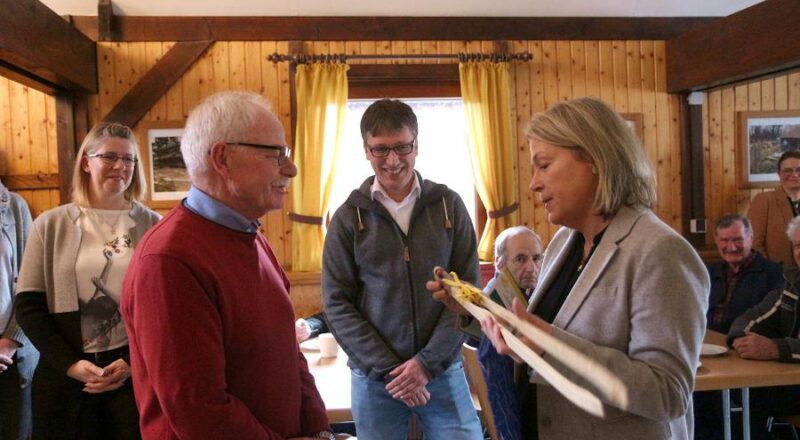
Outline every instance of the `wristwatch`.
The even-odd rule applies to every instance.
[[[329,440],[335,440],[335,435],[331,431],[323,430],[311,436],[311,437],[315,438],[319,438]]]

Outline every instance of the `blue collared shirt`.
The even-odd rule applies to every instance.
[[[188,195],[183,201],[184,206],[191,211],[211,221],[231,229],[242,232],[251,233],[256,233],[260,225],[259,220],[251,221],[221,202],[215,199],[193,186],[191,186]]]

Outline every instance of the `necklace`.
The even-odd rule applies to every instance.
[[[117,234],[117,226],[118,226],[123,214],[127,213],[127,210],[120,210],[117,214],[113,216],[111,221],[108,220],[108,216],[101,214],[98,210],[94,209],[90,211],[90,217],[92,217],[104,224],[109,228],[112,235]]]

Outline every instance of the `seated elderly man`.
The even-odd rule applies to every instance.
[[[707,315],[707,328],[723,333],[727,333],[733,321],[747,310],[761,302],[769,292],[780,287],[783,281],[782,268],[779,264],[767,259],[757,251],[752,249],[753,233],[749,218],[736,214],[727,214],[720,218],[715,227],[715,243],[722,261],[706,265],[711,281],[709,304]],[[694,392],[695,431],[697,439],[721,439],[723,435],[721,400],[721,392],[717,391]]]
[[[517,388],[518,378],[527,383],[524,368],[516,367],[514,361],[507,356],[499,355],[486,337],[481,337],[478,352],[479,361],[486,381],[498,435],[505,440],[522,439],[519,398]],[[532,230],[524,226],[507,228],[499,234],[495,242],[495,267],[498,273],[507,267],[524,298],[518,298],[526,303],[536,286],[543,254],[543,246],[541,238]],[[510,309],[514,297],[492,289],[489,296],[496,302]],[[497,275],[487,286],[487,290],[491,289],[497,279]]]
[[[753,231],[749,218],[736,214],[727,214],[719,219],[715,228],[715,244],[723,261],[707,265],[711,281],[711,287],[707,317],[707,328],[726,334],[733,320],[752,307],[761,302],[767,293],[781,286],[783,280],[782,269],[779,264],[767,259],[757,251],[752,249],[753,239]]]
[[[741,358],[757,360],[787,362],[800,362],[800,340],[798,336],[798,330],[800,314],[798,297],[800,293],[800,269],[795,267],[786,270],[783,286],[770,292],[759,304],[748,310],[733,322],[728,335],[727,342]],[[800,386],[751,388],[751,420],[752,440],[768,438],[766,421],[769,416],[782,416],[800,413]],[[791,243],[794,261],[800,265],[800,216],[792,219],[788,227],[787,233]]]

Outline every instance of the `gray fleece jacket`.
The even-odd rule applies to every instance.
[[[325,241],[323,259],[322,285],[325,310],[331,330],[349,358],[348,366],[361,371],[373,380],[383,380],[389,371],[415,356],[433,378],[444,372],[454,360],[459,359],[463,337],[455,326],[456,315],[434,299],[424,286],[436,265],[458,273],[460,278],[478,286],[480,277],[476,235],[463,202],[457,194],[443,185],[423,179],[418,175],[421,186],[420,198],[415,203],[407,235],[403,232],[381,203],[371,198],[370,191],[374,176],[367,179],[334,214]]]

